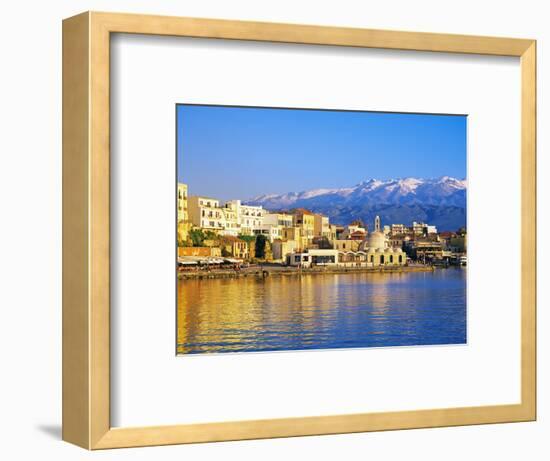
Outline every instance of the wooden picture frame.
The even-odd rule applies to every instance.
[[[91,12],[87,12],[63,21],[63,440],[89,449],[95,449],[358,432],[508,422],[533,421],[536,417],[536,74],[536,44],[534,40],[329,27]],[[164,35],[391,49],[521,57],[521,200],[522,232],[521,255],[521,404],[341,415],[232,422],[144,427],[112,428],[110,422],[110,204],[109,121],[110,37],[113,33]]]

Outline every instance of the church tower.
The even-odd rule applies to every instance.
[[[380,218],[378,215],[375,217],[374,230],[376,232],[381,232],[381,225]]]

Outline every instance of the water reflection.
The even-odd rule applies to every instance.
[[[187,280],[178,282],[178,354],[216,352],[264,351],[432,344],[460,344],[466,342],[466,271],[462,269],[444,269],[433,272],[353,274],[337,274],[271,277],[264,280],[252,278],[232,279]]]

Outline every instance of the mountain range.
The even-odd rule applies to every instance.
[[[412,177],[386,180],[370,179],[351,187],[317,189],[299,192],[290,192],[282,194],[267,194],[254,197],[244,203],[251,205],[260,205],[271,211],[283,211],[295,208],[305,208],[316,213],[321,213],[329,217],[331,223],[346,225],[359,218],[371,228],[376,215],[380,216],[383,225],[395,223],[410,225],[414,221],[436,225],[440,231],[455,230],[466,225],[467,180],[444,176],[436,179],[425,179]]]

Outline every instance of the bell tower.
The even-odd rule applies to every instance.
[[[375,218],[374,227],[374,231],[377,232],[381,232],[381,226],[380,217],[377,215]]]

